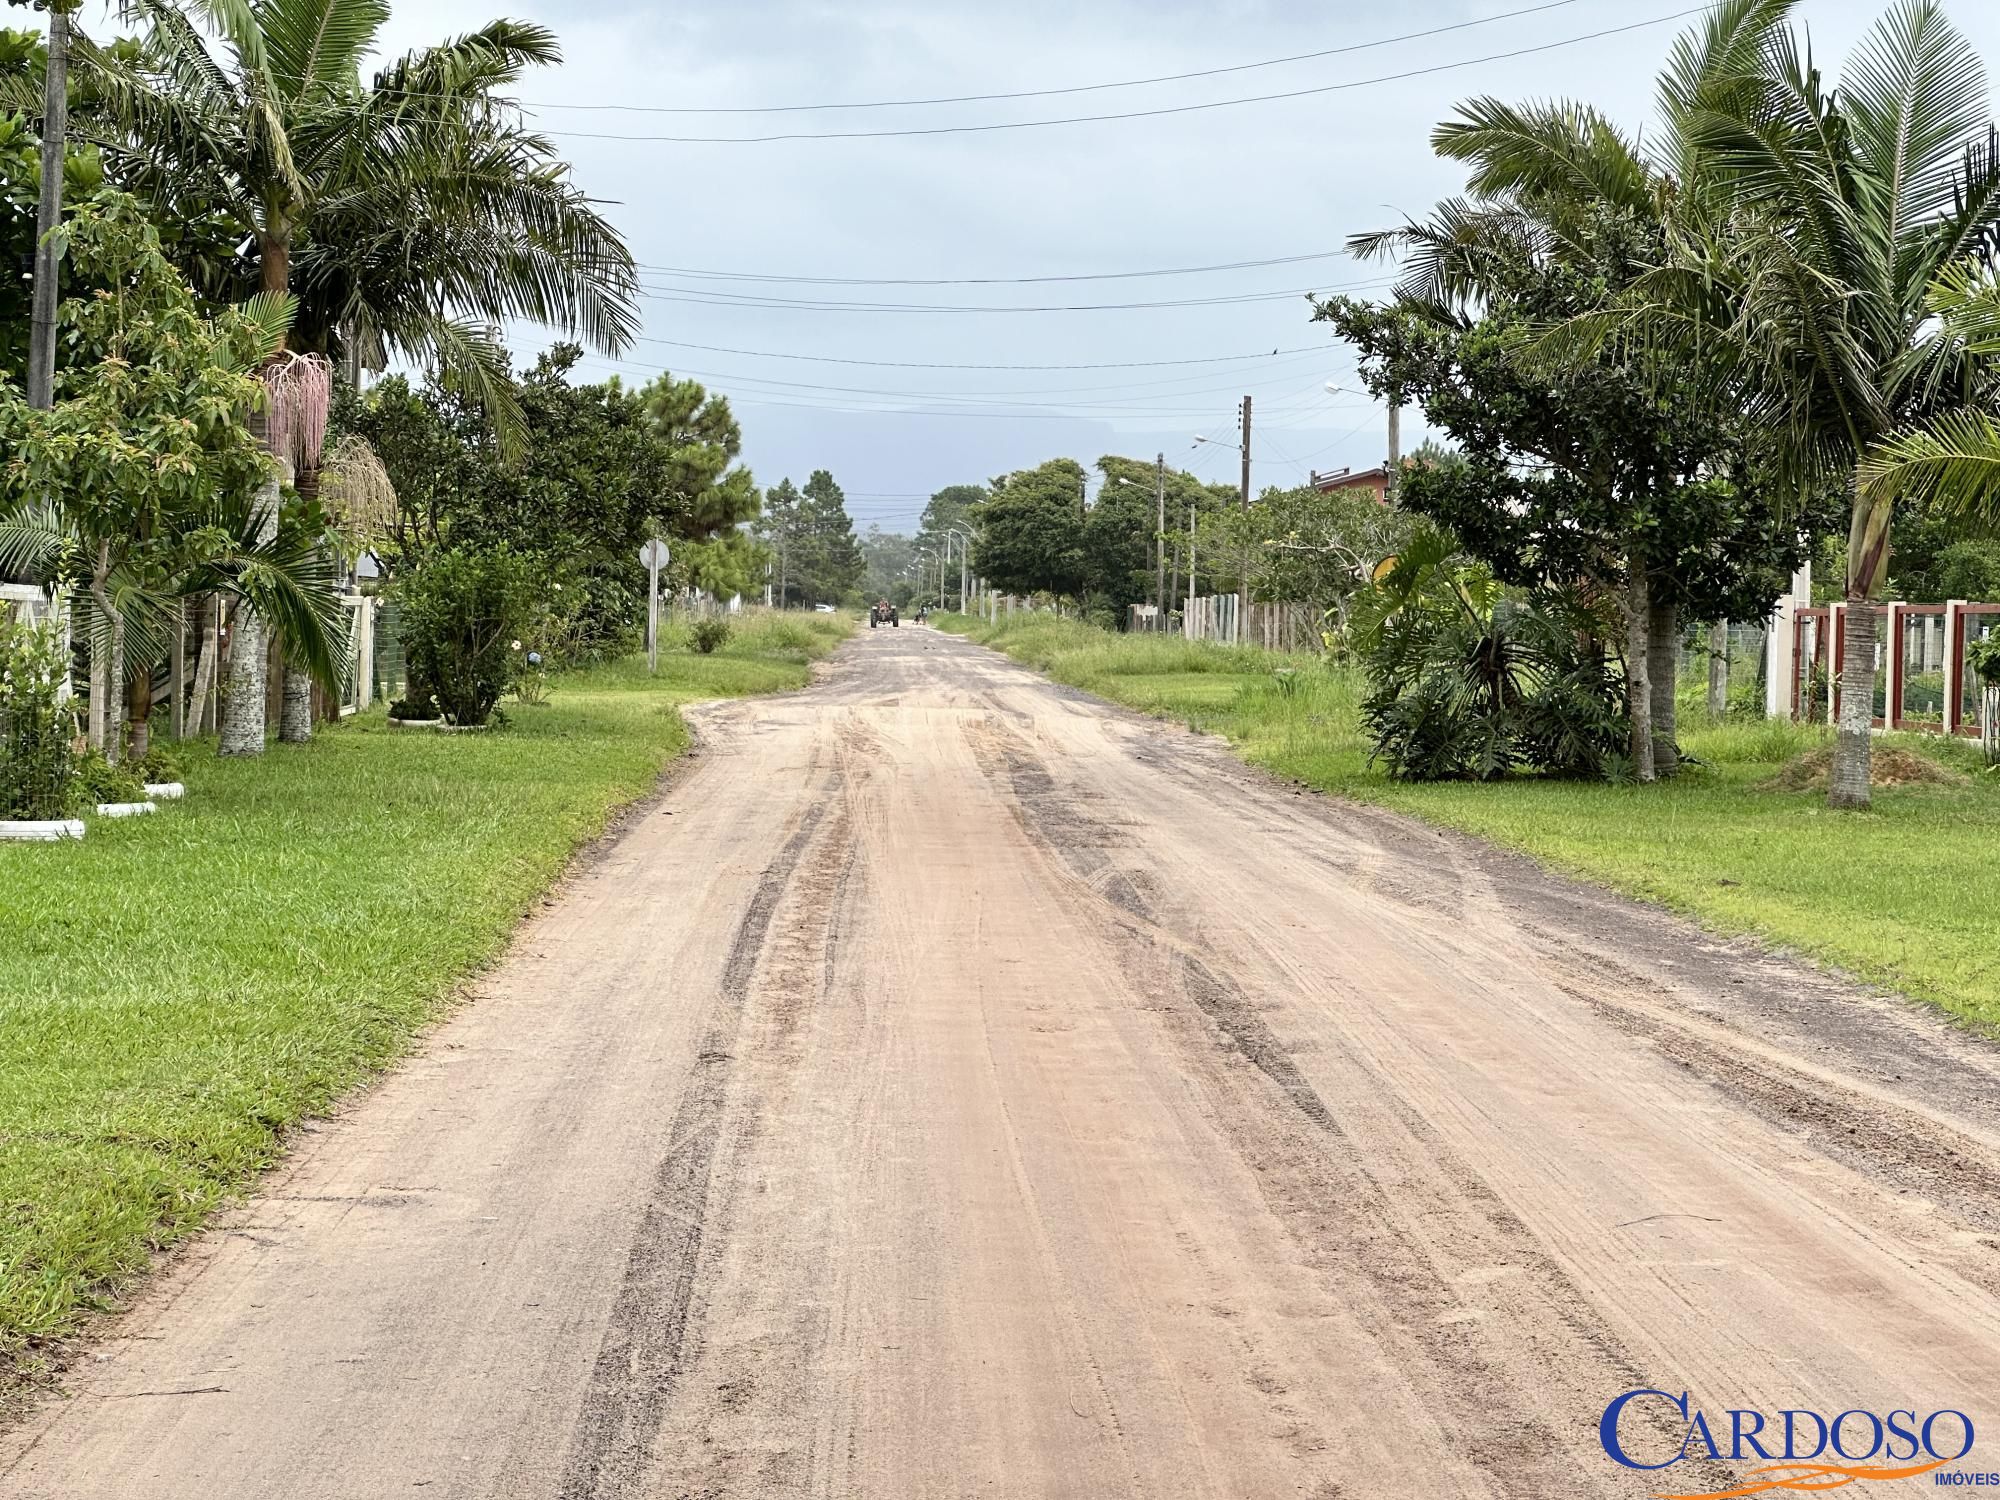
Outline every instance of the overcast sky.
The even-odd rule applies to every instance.
[[[765,485],[826,466],[846,488],[858,524],[908,525],[930,491],[1056,457],[1156,453],[1214,479],[1235,479],[1235,451],[1191,446],[1195,432],[1230,440],[1238,397],[1254,395],[1254,484],[1298,482],[1309,469],[1373,465],[1384,456],[1383,413],[1323,385],[1350,382],[1351,362],[1295,294],[1218,305],[1047,312],[834,311],[727,304],[731,296],[1008,307],[1220,298],[1379,283],[1384,271],[1339,257],[1209,274],[1003,286],[840,286],[713,279],[706,275],[917,279],[1061,276],[1208,265],[1337,252],[1349,234],[1419,213],[1458,185],[1453,168],[1430,157],[1427,133],[1464,96],[1582,96],[1634,127],[1647,122],[1656,68],[1685,19],[1562,44],[1685,9],[1689,0],[1574,0],[1518,15],[1543,0],[1415,0],[1369,5],[1247,0],[975,4],[938,0],[400,0],[387,39],[396,51],[466,31],[502,14],[541,20],[559,33],[567,61],[520,88],[649,269],[644,336],[622,366],[640,377],[670,366],[729,394],[745,429],[745,457]],[[733,144],[590,138],[906,129],[1138,111],[1353,83],[1423,69],[1442,70],[1283,100],[1155,117],[976,133]],[[1169,83],[960,104],[788,113],[650,113],[607,106],[705,110],[1064,89],[1240,65],[1337,47],[1359,51]],[[1802,0],[1799,11],[1829,72],[1881,11],[1875,0]],[[1230,363],[1047,372],[913,369],[826,360],[1061,366],[1250,356]],[[1951,13],[1988,58],[2000,61],[2000,4],[1958,0]],[[1378,46],[1399,34],[1466,24],[1461,30]]]

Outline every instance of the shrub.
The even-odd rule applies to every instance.
[[[1966,660],[1983,685],[1990,687],[2000,686],[2000,630],[1988,634],[1971,644],[1966,650]]]
[[[728,621],[718,618],[704,618],[693,623],[690,633],[690,641],[695,650],[705,655],[711,654],[727,642],[731,633]]]
[[[154,784],[179,782],[183,775],[183,767],[179,757],[158,741],[153,741],[149,746],[147,753],[137,764],[135,768],[144,782]]]
[[[1371,633],[1368,663],[1374,689],[1362,707],[1363,724],[1375,739],[1374,755],[1398,778],[1410,780],[1493,779],[1526,767],[1561,776],[1620,778],[1627,732],[1620,676],[1603,646],[1610,624],[1574,598],[1547,593],[1486,603],[1470,590],[1406,603]]]
[[[0,819],[46,821],[68,816],[79,799],[74,782],[75,715],[71,703],[64,698],[69,662],[61,630],[52,622],[37,624],[14,623],[0,616]]]
[[[91,751],[79,760],[76,766],[75,782],[82,802],[88,806],[104,803],[134,803],[146,800],[142,774],[133,766],[111,763],[100,752]]]
[[[402,610],[400,629],[408,666],[410,703],[433,700],[448,723],[461,726],[485,725],[501,695],[511,686],[523,662],[522,636],[531,633],[538,606],[537,568],[529,559],[502,546],[486,549],[457,546],[431,555],[397,584]]]

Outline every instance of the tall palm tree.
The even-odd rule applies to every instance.
[[[508,20],[401,58],[364,85],[360,68],[389,16],[388,0],[125,0],[124,13],[146,25],[136,56],[83,44],[77,57],[89,104],[79,112],[79,135],[101,145],[112,177],[147,199],[160,222],[188,226],[179,257],[199,292],[225,306],[254,293],[293,296],[298,304],[288,352],[344,358],[353,373],[400,353],[473,396],[492,417],[503,453],[517,448],[523,427],[498,328],[508,318],[540,322],[612,354],[628,346],[636,327],[636,277],[629,252],[614,229],[572,181],[548,138],[527,130],[503,93],[529,67],[559,63],[560,49],[546,28]],[[302,673],[287,673],[281,740],[310,734],[310,690]],[[254,754],[263,750],[262,693],[243,690],[229,700],[256,725],[226,739]],[[308,460],[294,474],[301,494],[316,495],[319,475]],[[322,364],[288,367],[325,380]],[[317,452],[317,431],[302,446]]]
[[[143,44],[131,58],[84,42],[76,60],[91,102],[79,113],[78,134],[102,146],[109,174],[150,202],[162,222],[205,226],[207,252],[181,256],[197,289],[218,304],[240,303],[251,291],[289,292],[299,300],[289,348],[378,367],[396,353],[479,398],[510,440],[517,416],[497,326],[512,318],[544,324],[608,354],[627,348],[637,328],[635,267],[621,237],[571,178],[550,140],[526,128],[504,92],[530,67],[559,63],[560,49],[546,28],[509,20],[398,59],[365,84],[360,71],[390,13],[387,0],[126,0],[126,14],[145,23]]]
[[[1980,398],[1984,376],[1976,348],[1934,311],[1938,287],[1991,250],[2000,228],[2000,154],[1995,150],[1981,59],[1933,0],[1898,0],[1850,58],[1838,91],[1831,93],[1787,22],[1794,0],[1730,0],[1706,24],[1729,35],[1728,64],[1693,82],[1673,104],[1673,129],[1702,160],[1707,190],[1689,195],[1672,220],[1671,261],[1636,284],[1637,322],[1672,343],[1691,364],[1734,395],[1762,433],[1766,454],[1801,486],[1842,477],[1851,491],[1839,721],[1829,801],[1835,807],[1867,807],[1877,652],[1877,614],[1888,574],[1890,525],[1909,471],[1878,461],[1913,433],[1950,434],[1950,416]]]

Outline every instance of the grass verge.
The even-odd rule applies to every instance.
[[[79,845],[0,845],[0,1395],[21,1389],[59,1340],[274,1157],[281,1133],[394,1059],[447,1005],[457,983],[500,951],[518,918],[620,806],[644,795],[688,741],[680,703],[796,688],[852,623],[826,616],[750,617],[714,656],[695,655],[669,633],[655,679],[640,660],[559,678],[546,707],[509,706],[508,726],[469,736],[389,729],[379,709],[252,761],[217,761],[210,746],[188,746],[187,799],[140,820],[95,820]]]
[[[995,627],[957,616],[939,621],[1066,683],[1126,705],[1227,736],[1247,760],[1312,786],[1413,814],[1534,856],[1546,864],[1687,913],[1717,930],[1746,933],[1792,948],[1985,1025],[2000,1024],[2000,948],[1992,916],[1993,870],[2000,865],[2000,777],[1981,770],[1973,747],[1933,736],[1897,735],[1882,740],[1936,757],[1968,775],[1952,785],[1879,788],[1870,813],[1829,813],[1822,794],[1779,790],[1767,785],[1791,758],[1829,743],[1824,729],[1761,719],[1683,720],[1683,747],[1702,762],[1671,783],[1648,788],[1518,778],[1496,783],[1404,784],[1371,767],[1357,716],[1364,685],[1358,672],[1258,650],[1114,633],[1046,616],[1018,616]]]

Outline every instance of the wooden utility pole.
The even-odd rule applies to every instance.
[[[67,127],[67,66],[70,21],[62,0],[58,0],[49,11],[36,244],[33,273],[30,356],[27,389],[30,407],[46,410],[52,406],[58,298],[58,253],[54,235],[60,224]]]
[[[1167,614],[1165,587],[1164,455],[1162,451],[1156,458],[1156,489],[1157,513],[1154,545],[1156,568],[1156,587],[1155,600],[1158,628],[1164,630]]]

